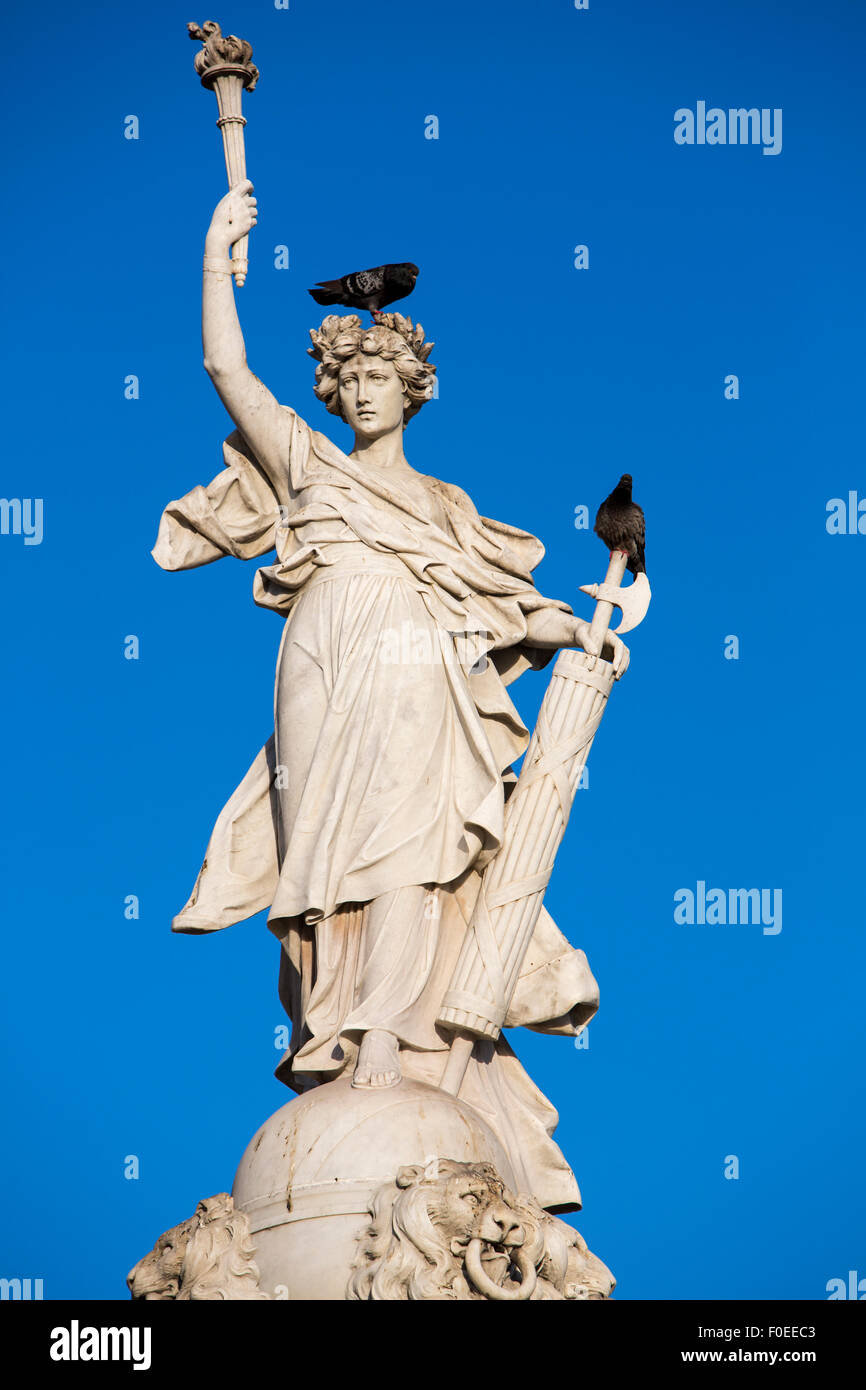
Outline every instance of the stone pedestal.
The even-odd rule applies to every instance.
[[[250,1299],[300,1301],[501,1301],[605,1299],[613,1292],[614,1278],[574,1229],[542,1208],[531,1194],[516,1192],[511,1160],[481,1113],[442,1090],[405,1077],[391,1089],[354,1089],[346,1076],[312,1090],[275,1111],[251,1140],[238,1167],[232,1191],[202,1200],[191,1218],[166,1233],[127,1276],[133,1298],[188,1301]]]

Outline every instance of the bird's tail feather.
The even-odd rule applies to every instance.
[[[318,305],[325,306],[339,304],[342,299],[342,288],[330,289],[322,287],[308,289],[310,294]]]
[[[627,562],[627,569],[636,577],[641,573],[646,574],[645,559],[645,550],[643,545],[639,544],[636,547],[636,555],[629,558]]]

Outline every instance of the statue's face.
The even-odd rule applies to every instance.
[[[405,400],[403,383],[393,363],[378,356],[358,353],[341,366],[338,384],[341,414],[359,437],[375,440],[402,425]]]

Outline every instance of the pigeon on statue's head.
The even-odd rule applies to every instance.
[[[624,551],[628,556],[627,568],[634,576],[645,572],[645,517],[642,508],[632,500],[632,475],[623,474],[613,492],[600,504],[593,529],[611,551],[618,550]]]
[[[308,291],[317,303],[324,306],[341,305],[349,308],[369,310],[375,319],[380,311],[386,306],[409,295],[414,287],[420,270],[413,262],[387,264],[370,269],[354,272],[335,280],[320,282]]]

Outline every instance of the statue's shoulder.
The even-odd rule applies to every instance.
[[[439,494],[468,514],[486,529],[499,535],[519,541],[529,541],[540,548],[539,560],[544,552],[540,542],[530,533],[520,528],[480,514],[472,500],[464,489],[455,484],[427,476],[427,484],[434,487]]]
[[[434,477],[430,475],[425,475],[427,485],[431,487],[448,501],[476,519],[479,515],[477,509],[466,491],[457,485]]]

